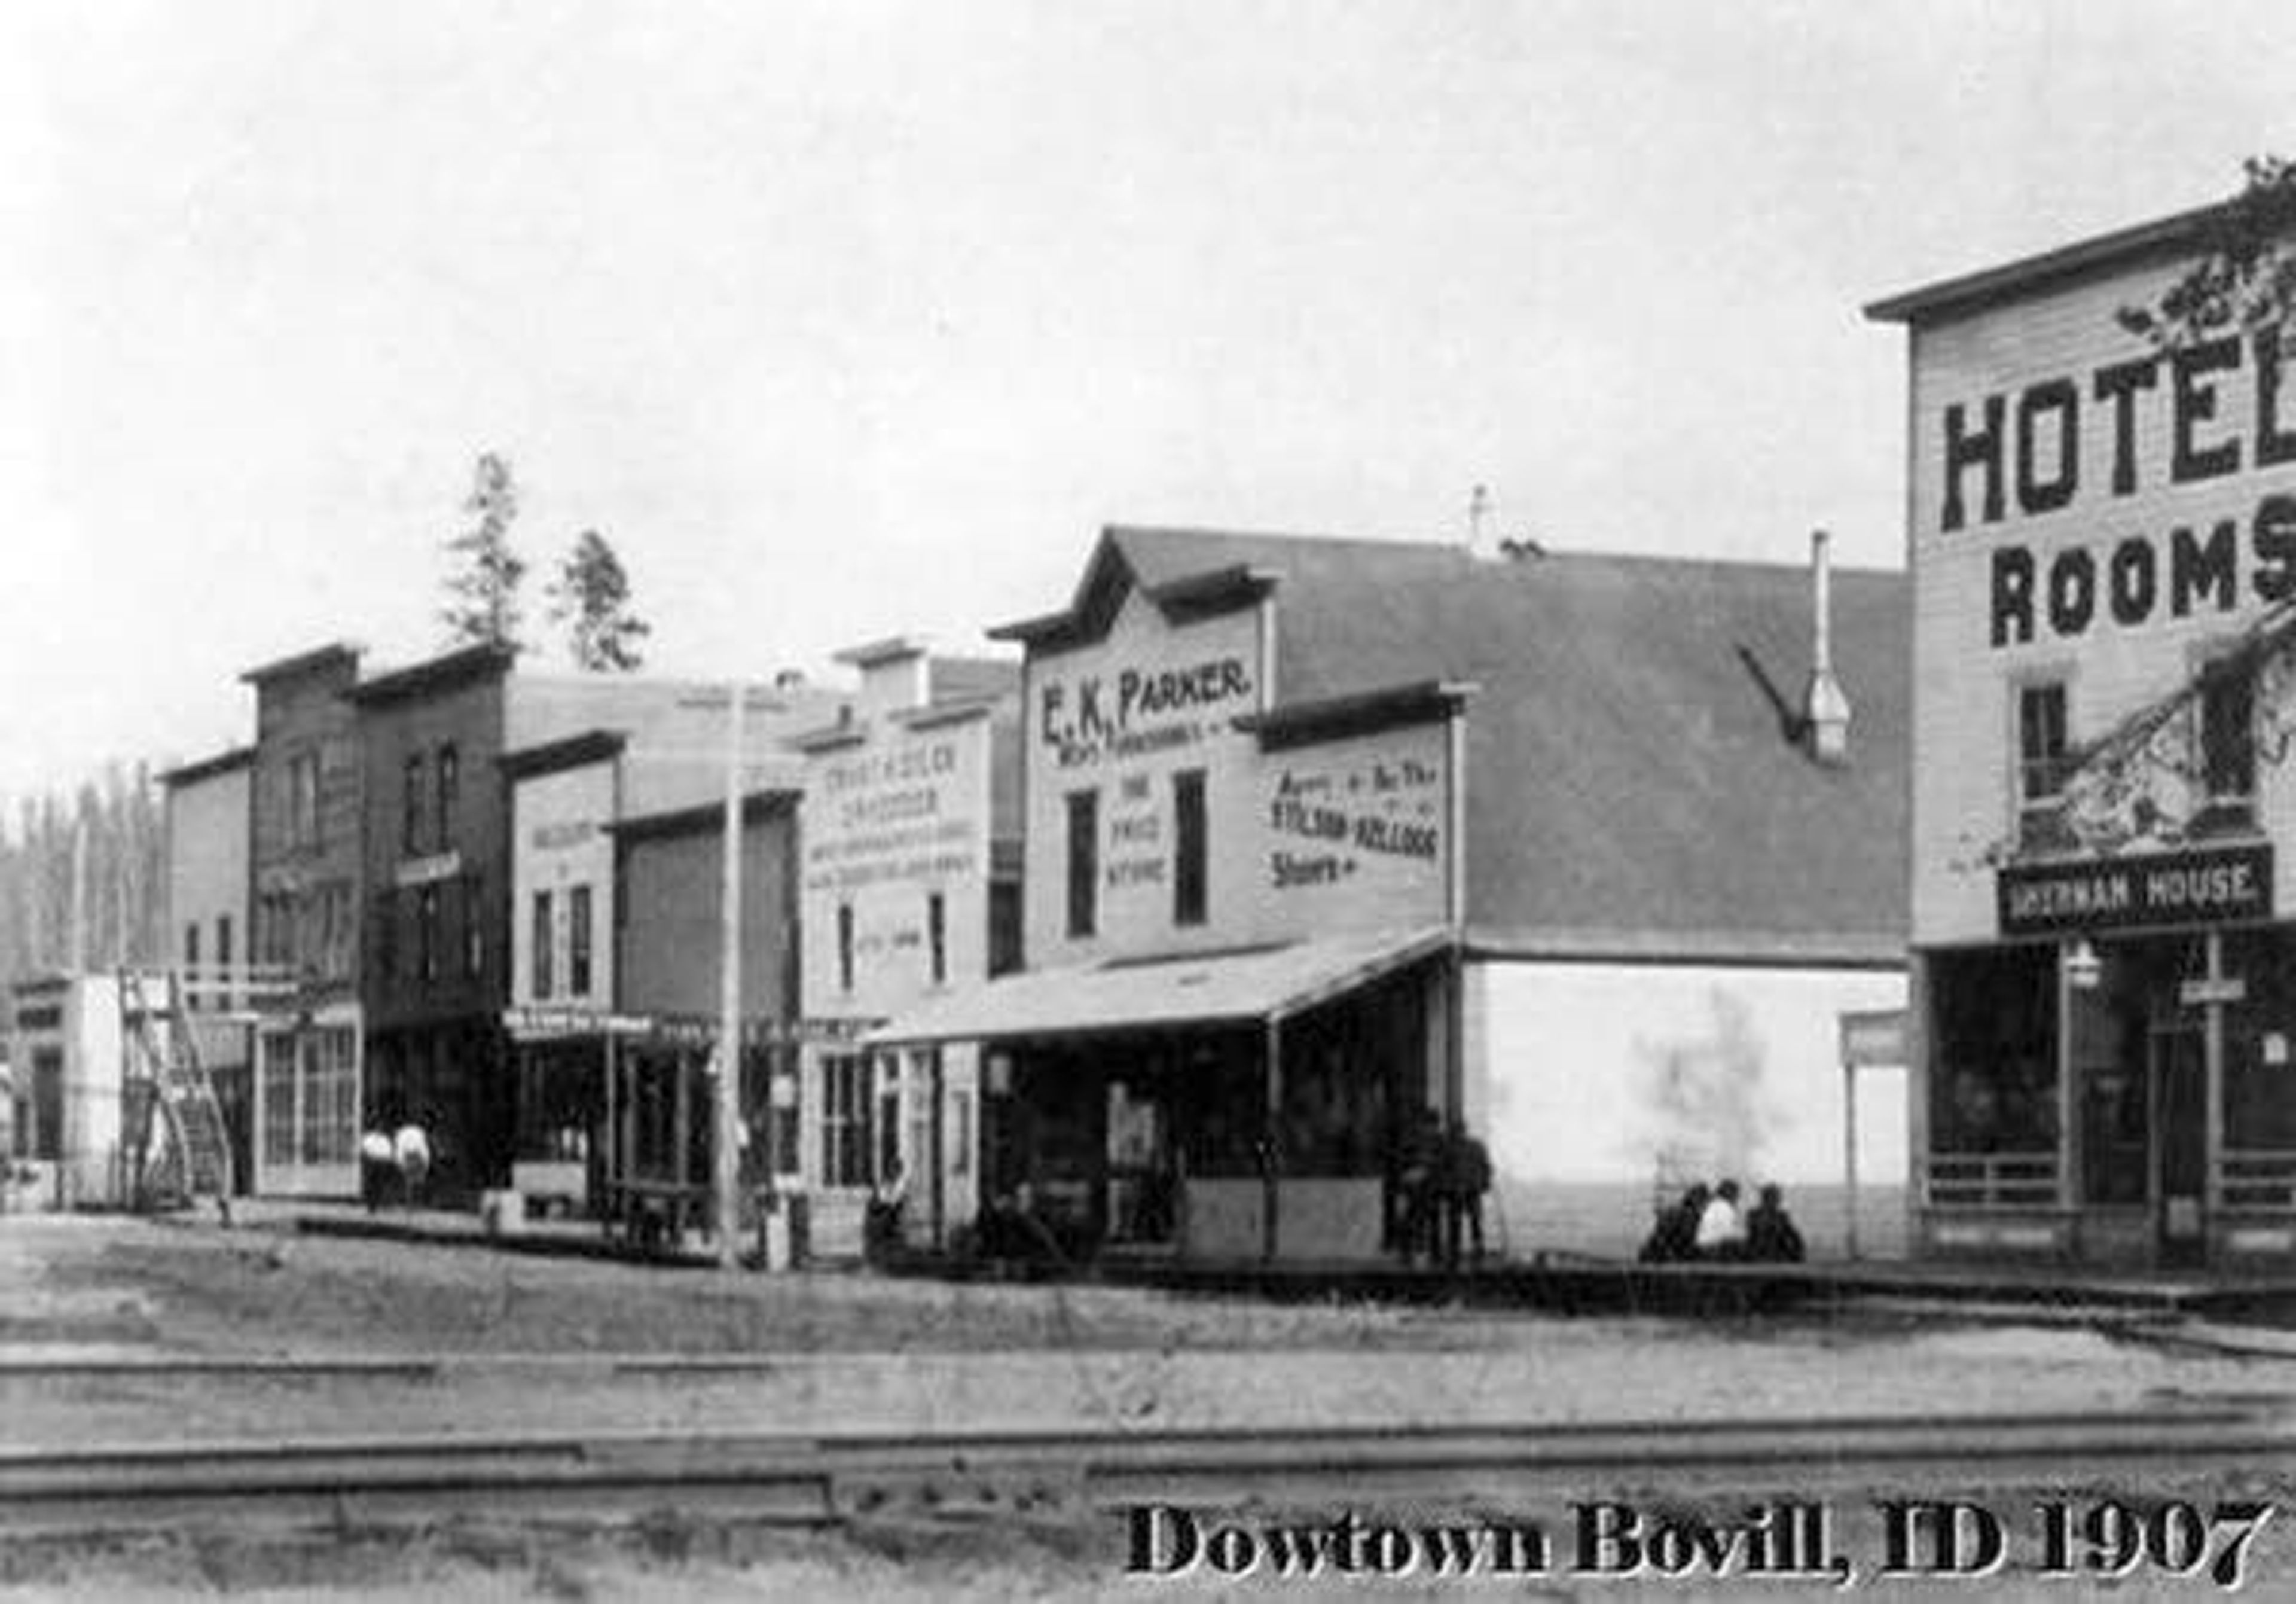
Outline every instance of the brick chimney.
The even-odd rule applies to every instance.
[[[1810,755],[1822,763],[1839,765],[1849,761],[1849,730],[1851,714],[1850,703],[1833,670],[1831,646],[1831,588],[1830,537],[1820,529],[1811,535],[1811,572],[1813,621],[1812,669],[1803,700],[1803,725]]]

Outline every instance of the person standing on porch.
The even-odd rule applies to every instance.
[[[371,1214],[378,1212],[391,1178],[399,1174],[392,1136],[379,1124],[364,1131],[359,1143],[359,1168],[361,1199],[366,1213]]]
[[[399,1128],[391,1139],[393,1154],[401,1178],[402,1206],[411,1211],[420,1202],[431,1160],[430,1145],[420,1123],[410,1121]]]

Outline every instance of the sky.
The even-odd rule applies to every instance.
[[[601,530],[629,568],[660,672],[763,679],[893,632],[979,651],[983,628],[1062,605],[1102,524],[1153,522],[1458,541],[1473,485],[1490,487],[1495,529],[1557,547],[1800,561],[1822,525],[1845,563],[1898,566],[1903,540],[1904,334],[1859,314],[1876,297],[2222,196],[2251,153],[2296,151],[2296,12],[2269,3],[1758,4],[982,0],[807,4],[11,0],[0,37],[0,799],[71,780],[106,759],[190,760],[250,738],[249,666],[340,637],[389,665],[439,649],[439,582],[478,454],[507,456],[522,494],[513,537],[541,578],[581,530]]]

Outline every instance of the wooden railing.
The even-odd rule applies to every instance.
[[[2296,1214],[2296,1150],[2226,1150],[2219,1156],[2217,1169],[2217,1195],[2225,1209]]]
[[[1928,1206],[1948,1208],[2051,1207],[2058,1202],[2059,1159],[2054,1152],[1933,1155],[1928,1158],[1923,1190]]]

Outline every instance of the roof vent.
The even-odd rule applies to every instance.
[[[1852,708],[1832,665],[1830,607],[1831,593],[1830,536],[1820,529],[1811,535],[1811,570],[1813,622],[1812,670],[1804,697],[1803,723],[1811,756],[1822,763],[1839,765],[1849,761],[1848,740]]]

